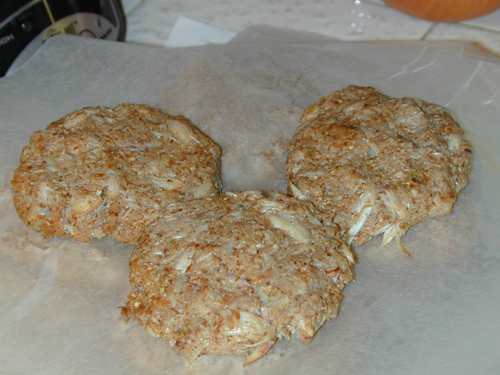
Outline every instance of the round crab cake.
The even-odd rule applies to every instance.
[[[219,194],[221,189],[220,162],[221,151],[219,146],[198,130],[186,119],[180,116],[171,116],[162,111],[143,105],[123,104],[113,108],[101,107],[78,110],[49,125],[46,130],[35,132],[21,154],[21,161],[13,177],[14,202],[21,219],[46,237],[67,236],[83,242],[89,242],[107,235],[122,243],[134,244],[144,226],[156,218],[163,207],[170,203]]]
[[[286,166],[286,174],[289,181],[289,192],[298,198],[310,200],[322,213],[322,220],[337,222],[344,232],[349,243],[360,245],[369,241],[372,237],[383,233],[382,246],[395,238],[402,250],[401,238],[411,226],[433,216],[443,216],[450,212],[460,190],[467,185],[470,168],[471,146],[463,137],[463,131],[444,107],[411,98],[391,98],[370,87],[349,86],[328,96],[306,109],[301,119],[301,124],[292,140]]]
[[[315,208],[311,203],[276,193],[267,198],[257,191],[230,192],[220,195],[169,206],[158,220],[149,225],[142,235],[130,258],[130,280],[133,290],[129,295],[124,314],[135,316],[149,334],[168,340],[171,346],[192,361],[204,354],[229,354],[246,356],[245,365],[264,355],[278,339],[294,334],[304,343],[310,342],[318,329],[328,320],[337,316],[344,286],[352,280],[351,265],[354,261],[348,245],[339,237],[340,229],[335,226],[325,226],[315,216]]]

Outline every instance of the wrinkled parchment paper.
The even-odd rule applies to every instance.
[[[252,29],[248,39],[240,36],[228,45],[173,49],[164,49],[67,36],[52,37],[20,70],[0,80],[0,373],[10,375],[33,374],[391,374],[491,374],[500,372],[500,203],[497,192],[500,179],[500,67],[496,59],[467,44],[434,42],[352,43],[303,39],[297,43],[283,42],[281,33],[271,35],[267,44],[259,40],[258,30]],[[380,249],[380,238],[354,250],[359,260],[355,267],[356,281],[347,286],[339,317],[327,323],[307,346],[295,340],[278,342],[266,356],[243,369],[244,357],[204,356],[190,366],[181,354],[172,351],[167,343],[149,336],[133,318],[127,324],[117,308],[124,305],[128,290],[128,257],[133,249],[107,239],[88,244],[62,239],[45,240],[22,224],[13,207],[9,181],[31,133],[74,110],[89,106],[114,106],[123,102],[144,103],[186,116],[223,147],[224,190],[259,189],[285,190],[284,171],[285,150],[304,108],[327,94],[351,84],[374,86],[390,96],[411,96],[448,106],[467,133],[473,147],[473,166],[468,187],[462,192],[453,212],[446,217],[430,219],[413,227],[402,241],[413,257],[403,254],[394,243]]]

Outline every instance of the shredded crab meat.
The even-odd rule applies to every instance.
[[[297,198],[311,201],[321,212],[323,223],[335,222],[341,227],[350,242],[356,245],[363,245],[376,235],[383,234],[382,244],[387,245],[394,237],[398,245],[405,252],[401,239],[409,228],[429,217],[446,215],[450,212],[461,190],[467,185],[470,168],[471,148],[469,142],[463,138],[464,132],[445,108],[421,100],[409,98],[391,98],[370,87],[349,86],[325,97],[305,110],[299,127],[291,143],[286,165],[289,193]],[[359,192],[361,185],[364,190]]]
[[[88,242],[107,235],[120,242],[134,244],[144,227],[150,222],[156,219],[162,208],[171,203],[219,194],[221,190],[220,159],[221,153],[220,147],[194,127],[188,120],[180,116],[172,116],[162,111],[143,105],[123,104],[114,108],[100,107],[83,109],[70,114],[50,124],[46,130],[33,133],[29,145],[24,148],[21,157],[21,162],[14,175],[12,183],[16,208],[23,221],[49,238],[57,236],[68,236],[80,241]]]
[[[280,229],[286,232],[290,236],[300,242],[307,243],[310,237],[310,234],[304,226],[300,224],[297,220],[292,217],[281,212],[277,212],[276,214],[271,214],[267,215],[267,217],[275,228]]]
[[[355,211],[360,212],[358,219],[351,227],[348,232],[348,243],[350,244],[353,240],[355,236],[359,233],[363,226],[366,222],[369,216],[372,212],[374,208],[376,193],[374,184],[369,180],[367,188],[363,192],[360,197],[359,201],[356,207],[355,206]]]
[[[371,212],[373,211],[373,206],[367,206],[369,207],[365,207],[359,216],[358,221],[349,229],[348,234],[348,243],[351,243],[356,235],[357,235],[362,228]]]
[[[352,279],[351,266],[355,260],[336,225],[325,226],[315,216],[318,212],[310,203],[277,193],[268,198],[258,191],[228,192],[219,196],[205,198],[169,205],[161,217],[146,228],[130,259],[130,280],[133,291],[129,294],[125,314],[135,316],[147,332],[170,342],[173,349],[180,351],[191,361],[204,354],[229,354],[246,356],[245,366],[265,355],[278,339],[294,335],[304,343],[310,342],[319,328],[337,315],[343,289]]]
[[[289,191],[291,192],[292,196],[296,197],[298,199],[306,200],[307,198],[293,183],[289,182],[288,185]]]

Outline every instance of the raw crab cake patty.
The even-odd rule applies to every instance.
[[[278,339],[294,334],[304,343],[311,341],[316,331],[327,321],[337,315],[344,285],[352,280],[351,265],[354,261],[347,245],[339,237],[339,229],[335,226],[325,226],[314,216],[315,210],[310,203],[280,194],[266,197],[256,190],[236,193],[228,192],[219,196],[171,205],[158,220],[151,224],[141,237],[130,259],[130,280],[133,290],[129,295],[124,313],[134,315],[150,334],[168,341],[174,349],[183,352],[190,361],[204,354],[229,354],[246,356],[245,365],[266,354]]]
[[[286,166],[286,174],[289,181],[289,192],[298,198],[311,200],[321,211],[324,220],[337,222],[346,233],[349,242],[359,245],[366,243],[374,236],[384,233],[382,244],[387,244],[394,236],[402,249],[401,238],[411,226],[429,217],[446,215],[451,211],[458,194],[468,183],[467,175],[470,169],[470,145],[463,137],[463,131],[444,107],[411,98],[391,98],[370,87],[350,86],[321,99],[318,103],[307,108],[301,119],[301,124],[291,144]]]
[[[15,194],[14,202],[21,219],[46,237],[67,236],[86,242],[108,235],[119,242],[133,244],[145,225],[156,218],[161,208],[171,203],[218,194],[221,188],[220,165],[220,147],[194,127],[188,120],[180,116],[171,116],[162,111],[144,105],[124,104],[113,108],[101,107],[78,110],[49,125],[45,131],[37,131],[31,136],[30,143],[22,152],[20,165],[15,172],[12,183]]]

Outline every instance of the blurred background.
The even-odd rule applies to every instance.
[[[376,40],[464,40],[480,43],[483,47],[500,56],[500,8],[484,16],[457,22],[435,22],[410,16],[389,6],[382,0],[245,0],[241,1],[219,0],[173,0],[121,0],[127,17],[127,27],[126,42],[164,46],[179,17],[184,16],[209,25],[229,31],[238,32],[251,25],[262,24],[289,28],[321,34],[347,41]],[[467,18],[475,8],[482,7],[484,11],[500,6],[500,1],[496,0],[391,0],[400,10],[409,4],[425,4],[427,14],[443,18],[449,17]]]
[[[60,34],[74,34],[90,37],[164,47],[175,47],[227,42],[237,33],[253,25],[265,25],[302,31],[347,41],[414,40],[458,40],[478,43],[488,52],[500,57],[500,0],[246,0],[240,1],[218,0],[0,0],[0,77],[21,66],[48,38]]]

